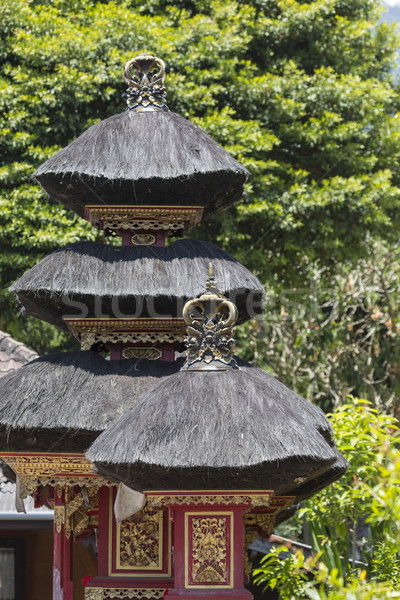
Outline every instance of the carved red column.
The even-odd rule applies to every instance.
[[[54,511],[55,515],[54,522],[54,543],[53,566],[53,600],[73,600],[72,562],[72,545],[71,536],[66,537],[64,514],[59,518],[61,513],[65,513],[65,492],[63,489],[60,494],[55,493],[54,504]]]

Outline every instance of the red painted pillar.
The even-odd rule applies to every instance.
[[[72,562],[72,541],[71,537],[67,538],[65,534],[65,527],[57,518],[64,509],[65,505],[65,493],[63,490],[60,498],[56,492],[55,497],[54,541],[53,568],[53,600],[73,600]]]

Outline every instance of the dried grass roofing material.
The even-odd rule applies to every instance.
[[[83,217],[85,204],[124,204],[199,205],[205,207],[204,213],[209,214],[229,205],[242,197],[248,171],[220,146],[201,128],[172,112],[143,112],[127,111],[108,118],[92,126],[73,142],[49,159],[37,169],[34,176],[51,197]]]
[[[161,378],[176,372],[181,367],[183,359],[171,362],[129,359],[121,361],[107,361],[93,351],[54,354],[41,357],[23,366],[16,373],[11,373],[0,380],[0,449],[12,451],[68,451],[81,452],[87,449],[96,436],[116,418],[130,408],[140,394]]]
[[[266,372],[241,361],[239,370],[213,371],[181,371],[156,384],[140,397],[136,403],[95,440],[87,454],[100,473],[111,479],[121,481],[137,489],[274,489],[277,494],[309,495],[341,475],[348,466],[336,448],[330,423],[320,409],[296,394]]]
[[[29,361],[38,357],[38,354],[32,350],[28,348],[22,343],[15,340],[8,334],[0,330],[0,377],[16,370]]]
[[[77,307],[61,297],[65,294],[71,300],[81,302],[89,311],[87,316],[95,317],[95,298],[101,298],[102,316],[151,317],[151,306],[158,316],[181,317],[184,303],[190,298],[196,297],[204,291],[202,285],[211,261],[220,286],[226,296],[237,304],[241,323],[262,311],[263,286],[256,277],[228,253],[211,244],[202,241],[185,239],[176,241],[167,247],[144,246],[116,247],[97,242],[82,242],[71,244],[48,255],[13,284],[9,290],[15,293],[28,314],[64,328],[63,316],[80,316],[81,304]]]

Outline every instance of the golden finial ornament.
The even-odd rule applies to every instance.
[[[165,63],[159,58],[145,53],[143,53],[138,56],[128,61],[125,68],[124,74],[124,78],[129,87],[127,91],[128,97],[127,102],[129,110],[133,110],[137,112],[152,112],[169,111],[168,107],[166,103],[166,91],[164,84],[166,76]]]
[[[232,329],[237,321],[238,313],[236,305],[225,297],[219,290],[216,284],[213,268],[210,264],[205,293],[198,298],[189,301],[184,305],[183,316],[187,327],[187,336],[185,340],[187,348],[187,362],[184,368],[192,370],[224,370],[228,368],[238,368],[234,358]]]

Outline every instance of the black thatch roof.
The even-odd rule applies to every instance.
[[[143,112],[127,111],[104,120],[91,127],[73,142],[49,159],[33,175],[51,197],[83,217],[85,204],[108,204],[195,205],[204,206],[204,214],[209,214],[233,203],[242,196],[248,171],[200,128],[176,114],[169,112]]]
[[[87,449],[101,431],[133,405],[137,397],[161,378],[176,372],[182,365],[183,359],[173,362],[138,360],[107,361],[95,352],[82,352],[60,353],[41,357],[23,366],[17,371],[3,377],[0,381],[0,448],[9,451],[66,451],[81,452]]]
[[[69,245],[50,254],[28,271],[10,287],[26,310],[27,314],[49,322],[61,328],[66,329],[62,316],[80,316],[81,308],[72,306],[70,300],[80,302],[89,308],[88,317],[104,316],[149,317],[162,315],[181,318],[184,303],[190,298],[195,297],[202,291],[202,285],[211,260],[222,291],[238,305],[239,321],[243,322],[261,311],[263,288],[257,278],[229,254],[213,245],[202,241],[184,239],[176,241],[167,247],[145,246],[117,247],[95,242],[81,242]],[[97,309],[101,308],[103,315],[95,315],[95,301]],[[96,298],[101,298],[101,302],[96,302]]]
[[[331,425],[321,410],[296,394],[263,370],[239,361],[240,370],[229,369],[222,371],[197,371],[183,370],[158,383],[141,396],[138,401],[94,442],[87,454],[100,473],[111,479],[121,481],[136,489],[274,489],[277,494],[307,495],[340,476],[348,466],[335,447]]]

